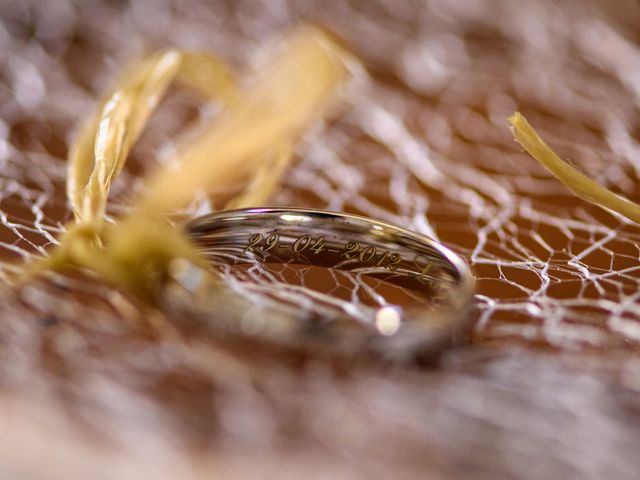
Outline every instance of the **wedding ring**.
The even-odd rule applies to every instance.
[[[466,337],[469,324],[468,310],[472,300],[474,280],[464,261],[450,250],[433,239],[403,228],[362,216],[314,209],[285,207],[281,208],[254,208],[219,212],[196,218],[186,226],[187,233],[214,268],[229,273],[235,268],[246,281],[253,280],[254,293],[271,297],[273,309],[246,299],[241,301],[243,313],[231,314],[228,305],[216,304],[216,310],[228,317],[241,316],[227,321],[227,325],[241,324],[246,331],[262,334],[277,342],[294,342],[341,353],[374,355],[396,360],[405,360],[432,354]],[[324,283],[325,293],[313,294],[310,284]]]

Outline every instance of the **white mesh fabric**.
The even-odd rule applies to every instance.
[[[514,144],[505,119],[518,108],[556,150],[606,186],[638,200],[640,167],[638,137],[640,7],[634,1],[556,1],[522,2],[487,0],[284,2],[274,1],[34,2],[0,2],[0,253],[4,272],[49,247],[70,218],[64,194],[65,156],[72,129],[87,114],[127,61],[162,45],[217,51],[240,69],[263,42],[304,18],[324,24],[343,37],[366,67],[372,79],[355,88],[348,107],[326,126],[309,134],[273,203],[350,211],[393,222],[436,237],[466,258],[476,274],[478,310],[471,347],[448,355],[441,370],[424,373],[356,371],[337,379],[322,366],[294,372],[259,351],[236,351],[209,338],[182,339],[180,327],[142,311],[99,282],[74,281],[64,291],[40,282],[17,294],[6,285],[0,293],[2,417],[5,421],[2,468],[17,478],[69,478],[70,468],[79,479],[99,471],[103,478],[115,478],[108,467],[119,466],[128,478],[206,478],[213,471],[224,477],[257,476],[292,479],[326,470],[332,478],[376,477],[491,478],[515,476],[525,478],[634,478],[637,473],[638,343],[640,336],[638,227],[577,199]],[[139,142],[132,167],[114,186],[110,213],[121,213],[132,190],[139,186],[139,166],[151,167],[190,113],[194,100],[174,91]],[[67,320],[40,331],[58,318]],[[45,451],[44,462],[32,461]]]
[[[579,344],[607,345],[614,340],[639,340],[635,297],[637,293],[637,231],[632,225],[573,198],[562,186],[516,148],[505,126],[505,117],[517,108],[527,113],[549,142],[604,184],[633,196],[637,167],[637,147],[634,137],[634,62],[639,61],[633,44],[624,35],[633,16],[617,16],[596,2],[578,10],[543,2],[530,9],[498,1],[469,6],[464,2],[432,2],[424,9],[408,3],[403,7],[370,6],[371,11],[341,2],[325,13],[320,3],[274,11],[267,8],[255,19],[248,5],[205,7],[198,5],[175,9],[165,2],[149,11],[142,6],[120,7],[99,3],[61,4],[44,9],[12,2],[3,5],[2,196],[2,249],[5,260],[25,259],[52,242],[69,216],[63,195],[65,145],[75,124],[92,108],[96,97],[126,60],[149,48],[165,44],[221,51],[237,63],[246,61],[258,41],[290,23],[294,11],[325,22],[342,35],[374,75],[372,84],[356,89],[352,110],[301,149],[301,159],[273,203],[354,211],[400,224],[439,238],[466,257],[477,273],[481,314],[475,330],[485,339],[511,336],[558,345]],[[152,159],[158,148],[170,141],[172,131],[157,120],[144,139],[141,158]],[[376,38],[377,49],[367,48],[367,38]],[[127,197],[114,192],[116,206]],[[219,20],[232,14],[237,23]]]

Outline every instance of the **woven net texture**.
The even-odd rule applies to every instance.
[[[270,204],[326,208],[372,216],[437,238],[467,259],[478,281],[471,344],[445,353],[436,367],[422,369],[367,365],[344,366],[275,351],[252,339],[229,342],[186,318],[144,308],[120,292],[78,275],[56,282],[34,281],[20,288],[0,288],[0,477],[13,479],[326,478],[621,478],[638,478],[640,442],[640,227],[581,201],[518,148],[507,129],[506,118],[519,109],[560,154],[612,190],[640,201],[640,36],[640,7],[634,1],[383,0],[365,1],[76,1],[0,0],[0,257],[3,273],[51,247],[71,217],[65,195],[66,153],[73,131],[128,62],[163,46],[215,52],[241,70],[264,42],[307,20],[334,30],[364,64],[370,78],[335,119],[311,132],[300,146],[296,161]],[[173,89],[137,145],[130,165],[112,188],[110,214],[121,213],[144,172],[153,167],[197,109],[197,98]]]

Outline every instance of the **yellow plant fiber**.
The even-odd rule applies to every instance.
[[[640,224],[640,206],[626,198],[619,195],[602,186],[587,176],[581,173],[558,156],[541,138],[522,114],[517,112],[509,118],[512,133],[519,144],[536,160],[541,164],[577,196],[600,207],[617,213],[635,222]]]
[[[291,160],[294,143],[306,126],[324,112],[336,89],[346,78],[345,54],[331,38],[315,27],[302,27],[288,36],[272,56],[268,65],[250,78],[246,89],[240,90],[231,72],[222,61],[211,55],[170,50],[154,54],[130,68],[99,106],[96,113],[84,124],[69,154],[67,193],[75,218],[50,256],[26,267],[27,275],[74,267],[90,270],[109,283],[133,291],[145,300],[154,301],[169,278],[172,262],[180,258],[199,263],[201,259],[182,231],[167,221],[167,215],[186,206],[200,195],[244,182],[248,187],[229,202],[228,207],[259,206],[272,193]],[[116,223],[105,221],[106,207],[111,183],[122,170],[128,155],[158,103],[174,79],[221,103],[224,109],[202,134],[178,150],[178,154],[167,164],[150,175],[141,194],[132,199],[130,211]]]

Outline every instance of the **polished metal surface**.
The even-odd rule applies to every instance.
[[[463,260],[441,244],[423,235],[383,222],[358,215],[304,208],[254,208],[215,213],[195,219],[186,226],[190,238],[194,239],[214,266],[243,265],[264,266],[278,264],[313,265],[377,278],[386,283],[400,285],[420,296],[424,303],[421,307],[403,308],[392,305],[379,305],[370,319],[364,321],[348,320],[349,315],[339,311],[320,316],[298,308],[297,314],[276,314],[272,312],[253,312],[266,319],[263,330],[271,332],[271,337],[295,337],[295,341],[316,344],[324,343],[324,347],[335,351],[353,353],[371,352],[391,359],[406,359],[434,352],[463,337],[468,324],[468,307],[472,298],[474,280]]]

